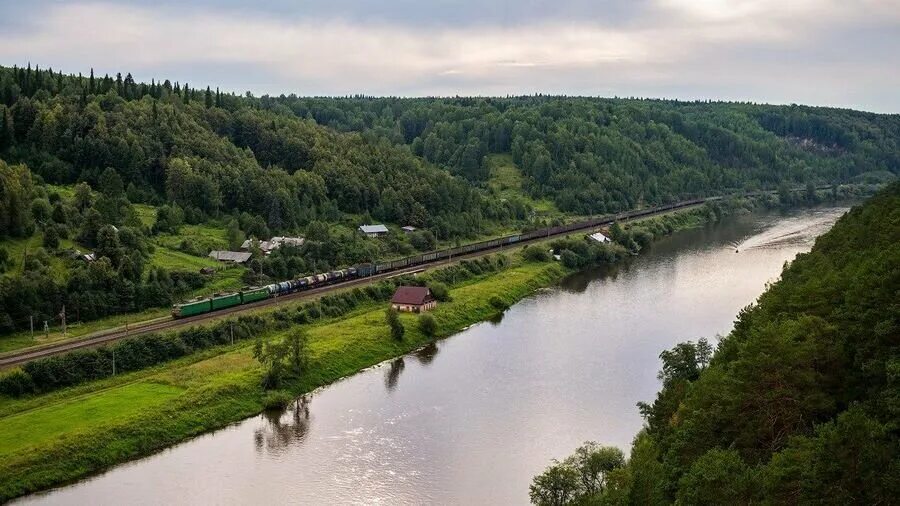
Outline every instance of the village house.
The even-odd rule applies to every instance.
[[[359,230],[364,234],[369,237],[373,238],[382,236],[387,234],[388,230],[386,226],[382,224],[376,224],[372,225],[363,225],[359,226]]]
[[[402,231],[405,233],[411,233],[417,230],[416,227],[407,225],[409,226],[406,226],[402,227]]]
[[[397,288],[391,300],[391,307],[399,311],[410,312],[424,312],[434,308],[437,303],[427,287],[409,286],[401,286]]]

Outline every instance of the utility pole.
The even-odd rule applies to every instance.
[[[231,321],[230,324],[230,331],[231,343],[233,346],[234,342],[233,325],[233,321]]]
[[[67,332],[66,325],[66,314],[65,305],[63,305],[62,308],[60,315],[62,321],[62,325],[63,335],[65,337]]]
[[[34,330],[33,319],[33,315],[31,315],[29,316],[30,324],[30,332],[31,338],[33,341],[34,337]]]
[[[48,322],[46,319],[44,322],[44,328],[45,338],[49,338],[49,327]]]
[[[112,348],[112,375],[115,376],[116,374],[116,365],[115,352],[115,348]]]

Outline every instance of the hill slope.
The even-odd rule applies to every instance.
[[[711,359],[704,343],[684,343],[661,355],[663,388],[652,405],[640,406],[648,424],[634,443],[630,461],[623,467],[605,469],[608,486],[582,500],[586,502],[645,504],[867,504],[893,504],[900,494],[900,301],[900,183],[895,183],[840,219],[833,229],[818,239],[810,253],[799,255],[755,304],[741,312],[730,335],[722,339]]]

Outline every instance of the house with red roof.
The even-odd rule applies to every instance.
[[[432,295],[427,287],[411,286],[399,286],[391,300],[391,307],[399,311],[414,312],[425,312],[435,307],[437,302]]]

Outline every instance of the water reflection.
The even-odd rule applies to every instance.
[[[309,407],[310,397],[304,396],[292,402],[285,410],[265,410],[261,416],[266,423],[254,431],[254,441],[257,452],[261,453],[265,450],[272,453],[279,453],[293,445],[302,443],[309,432],[311,419]]]
[[[384,383],[388,391],[392,391],[396,388],[399,378],[405,367],[405,361],[403,357],[400,357],[390,362],[385,374]]]
[[[504,317],[505,311],[499,311],[488,319],[487,321],[493,326],[497,326],[502,323]]]
[[[422,365],[428,365],[432,363],[437,355],[439,350],[438,346],[436,342],[432,342],[427,345],[414,352],[413,354]]]

